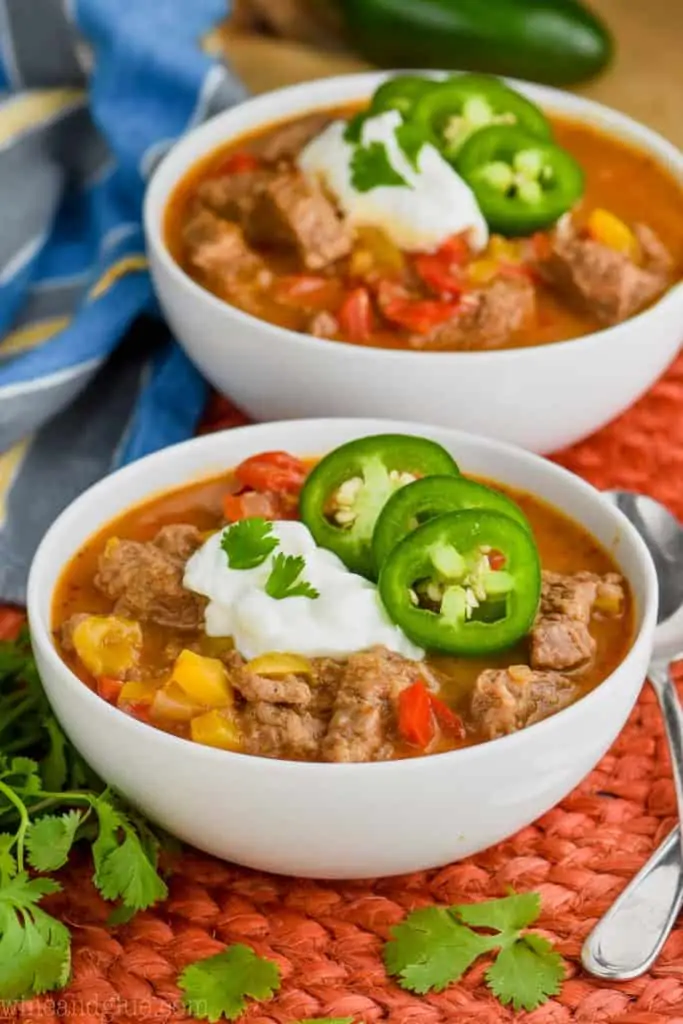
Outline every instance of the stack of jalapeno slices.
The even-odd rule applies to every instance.
[[[539,555],[529,522],[514,501],[488,486],[463,476],[451,455],[436,442],[411,435],[390,434],[367,437],[344,444],[319,461],[307,478],[300,496],[300,515],[319,545],[336,553],[351,571],[376,581],[386,612],[411,640],[427,650],[463,656],[483,655],[509,648],[530,630],[540,601],[541,575]]]
[[[584,173],[572,155],[553,141],[551,126],[542,109],[497,78],[485,75],[463,74],[437,80],[410,75],[394,77],[384,82],[373,95],[369,109],[362,118],[395,109],[424,141],[432,143],[469,185],[490,228],[503,235],[519,237],[546,228],[555,222],[577,202],[584,190]]]

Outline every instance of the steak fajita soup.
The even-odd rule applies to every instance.
[[[54,638],[63,659],[84,682],[123,713],[194,742],[261,757],[330,762],[369,762],[438,753],[495,739],[533,725],[578,700],[616,669],[631,645],[635,625],[630,587],[607,552],[581,527],[535,497],[463,475],[452,457],[435,442],[408,435],[380,435],[347,443],[313,464],[281,451],[254,456],[222,476],[164,494],[126,512],[90,540],[67,566],[55,594],[53,613]]]
[[[409,350],[472,351],[537,345],[577,337],[623,321],[649,306],[680,278],[683,265],[683,192],[677,183],[653,159],[591,126],[550,115],[497,79],[465,74],[438,81],[403,75],[383,83],[365,106],[316,111],[230,141],[199,163],[179,184],[166,211],[166,240],[173,257],[195,281],[227,302],[276,325],[332,340]]]

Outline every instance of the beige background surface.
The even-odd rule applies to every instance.
[[[593,0],[593,6],[604,15],[617,37],[618,53],[614,66],[598,80],[578,90],[626,112],[655,128],[683,148],[683,0]],[[366,66],[355,58],[337,54],[320,53],[305,46],[222,32],[222,43],[236,71],[253,91],[263,91],[306,79],[361,69]]]

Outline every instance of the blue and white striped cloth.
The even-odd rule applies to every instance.
[[[140,216],[145,180],[173,140],[190,127],[243,97],[243,88],[222,64],[209,58],[201,43],[205,36],[226,14],[226,0],[0,0],[0,193],[3,226],[0,232],[0,600],[22,602],[29,560],[44,530],[73,497],[113,467],[191,435],[207,397],[203,381],[158,321],[145,258]]]

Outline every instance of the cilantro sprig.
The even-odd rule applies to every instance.
[[[114,915],[123,920],[166,896],[167,888],[157,869],[160,840],[151,827],[95,776],[65,737],[45,697],[31,652],[28,635],[25,631],[16,642],[0,642],[0,1001],[11,1002],[63,987],[69,979],[71,960],[71,934],[42,904],[43,899],[61,891],[59,883],[48,875],[65,865],[75,843],[82,841],[92,844],[95,884],[104,898],[118,903]]]
[[[280,972],[276,963],[258,956],[249,946],[237,943],[218,954],[192,964],[185,969],[178,978],[178,985],[183,993],[183,1003],[190,1013],[198,1019],[206,1019],[214,1024],[222,1017],[232,1020],[241,1015],[246,1008],[248,996],[260,1000],[269,1000],[280,987]]]
[[[408,185],[407,181],[395,168],[390,161],[385,144],[376,141],[365,145],[358,145],[355,149],[351,158],[351,180],[354,189],[359,192],[366,192],[381,186],[387,186]]]
[[[305,568],[305,560],[303,556],[285,555],[281,553],[274,556],[271,571],[265,585],[265,590],[268,595],[276,600],[299,596],[315,599],[319,597],[319,592],[307,581],[299,579]]]
[[[487,985],[503,1005],[512,1004],[515,1011],[535,1009],[557,993],[564,976],[564,965],[545,937],[525,930],[538,919],[541,907],[538,893],[526,893],[474,904],[458,905],[447,908],[429,907],[416,910],[392,930],[392,938],[385,948],[384,958],[388,972],[396,977],[402,987],[419,994],[442,990],[459,979],[480,956],[497,951],[497,956],[484,975]],[[485,934],[474,929],[486,929]]]
[[[229,567],[238,570],[245,570],[255,568],[262,564],[274,550],[278,547],[279,541],[273,534],[272,523],[260,517],[254,517],[239,521],[224,531],[221,540],[221,548],[226,554]]]

